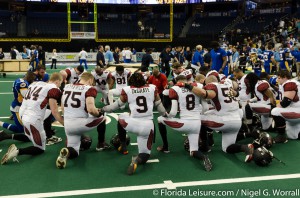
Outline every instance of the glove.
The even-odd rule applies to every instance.
[[[191,84],[187,83],[185,83],[184,86],[185,88],[191,91],[192,91],[193,87]]]

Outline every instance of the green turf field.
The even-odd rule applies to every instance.
[[[233,155],[224,153],[221,149],[221,134],[215,134],[215,145],[209,155],[214,167],[211,172],[205,172],[201,162],[190,157],[183,147],[184,136],[169,129],[168,130],[171,153],[166,154],[156,151],[156,147],[161,145],[160,135],[156,134],[156,142],[153,146],[151,160],[157,161],[139,167],[133,176],[126,175],[126,171],[131,159],[131,156],[137,154],[137,145],[128,146],[129,155],[121,155],[115,150],[95,152],[97,133],[95,129],[88,134],[95,140],[91,149],[80,153],[79,157],[74,160],[68,160],[67,168],[62,170],[56,169],[55,162],[60,149],[64,146],[64,141],[55,145],[47,146],[46,151],[43,155],[35,157],[27,156],[18,157],[19,163],[11,162],[0,167],[0,196],[17,197],[61,197],[65,196],[72,197],[129,197],[236,197],[300,197],[299,191],[300,187],[300,159],[299,155],[300,141],[290,141],[286,144],[273,145],[272,152],[287,165],[284,165],[275,160],[267,167],[259,167],[254,163],[244,163],[244,153]],[[23,75],[8,74],[7,78],[0,78],[0,120],[10,122],[7,118],[10,114],[9,107],[13,97],[11,90],[13,81]],[[108,115],[106,137],[107,141],[117,132],[116,119],[118,112]],[[0,142],[0,157],[2,158],[10,144],[15,143],[17,147],[25,147],[32,144],[10,140]],[[65,140],[64,129],[56,126],[57,134]],[[136,143],[136,136],[130,133],[131,143]],[[102,106],[97,97],[97,106]],[[156,119],[158,114],[154,114]]]

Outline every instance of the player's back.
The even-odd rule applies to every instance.
[[[213,90],[216,94],[215,98],[211,99],[211,101],[216,110],[221,114],[226,115],[226,113],[235,111],[239,109],[239,105],[236,98],[234,97],[229,96],[229,88],[228,86],[224,84],[214,83],[210,83],[203,87],[207,90]]]
[[[156,86],[151,84],[147,84],[147,85],[140,87],[126,86],[128,87],[123,88],[123,90],[121,94],[122,95],[127,98],[131,114],[131,117],[135,118],[152,119],[153,119],[153,108],[154,104],[155,96],[157,93]]]
[[[96,84],[96,86],[100,86],[102,88],[109,88],[105,85],[107,85],[107,79],[111,77],[111,73],[108,71],[103,71],[101,75],[98,75],[95,71],[94,69],[92,72],[91,70],[91,73],[94,77]]]
[[[196,95],[187,89],[183,87],[180,87],[176,85],[170,89],[169,95],[170,99],[177,99],[178,101],[180,114],[180,118],[185,119],[200,119],[200,115],[201,111],[200,106],[200,98]],[[196,83],[193,83],[193,85],[199,87]]]
[[[117,71],[112,72],[112,78],[115,80],[116,84],[116,89],[121,89],[127,86],[129,77],[130,77],[131,73],[129,70],[125,69],[124,68],[124,72],[121,75],[116,72]]]
[[[274,56],[274,53],[272,51],[266,50],[265,52],[264,50],[263,56],[265,64],[272,62],[271,61],[272,56]]]
[[[245,80],[247,79],[245,79],[247,75],[246,73],[239,81],[238,79],[239,87],[239,96],[240,100],[245,101],[249,100],[250,98],[251,100],[251,95],[249,90],[248,90]]]
[[[86,107],[86,98],[90,96],[92,97],[96,97],[97,93],[97,91],[91,86],[79,84],[69,84],[65,86],[63,93],[61,102],[64,107],[64,118],[70,119],[71,118],[86,118],[89,116]]]
[[[269,89],[273,92],[273,89],[270,87],[269,83],[265,80],[260,80],[256,83],[255,88],[255,94],[259,102],[266,104],[270,103],[270,99],[265,93],[266,90]],[[275,97],[275,94],[274,95]]]
[[[284,96],[284,92],[289,91],[295,91],[296,93],[295,97],[293,98],[289,107],[300,107],[300,100],[299,102],[300,96],[300,91],[299,93],[300,87],[300,83],[298,81],[294,80],[288,80],[280,86],[279,87],[280,96],[280,100],[282,100]]]
[[[21,107],[22,111],[22,115],[33,116],[37,118],[43,119],[45,114],[46,108],[48,104],[49,100],[49,98],[53,98],[58,99],[61,95],[60,96],[60,91],[56,86],[55,84],[42,82],[43,81],[38,81],[40,82],[35,82],[30,85],[24,99]]]

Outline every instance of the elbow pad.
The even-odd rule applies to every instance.
[[[286,97],[284,97],[282,101],[281,100],[280,105],[284,108],[288,107],[290,105],[292,101],[292,100]]]
[[[155,101],[154,104],[160,114],[160,115],[164,116],[166,113],[166,111],[161,101],[162,100],[157,100],[159,101]]]

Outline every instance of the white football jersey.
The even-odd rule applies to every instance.
[[[237,81],[239,85],[239,99],[242,101],[249,101],[247,100],[251,99],[251,94],[249,90],[248,91],[245,81],[245,79],[247,75],[246,73],[241,79]]]
[[[255,88],[255,94],[257,98],[259,103],[265,104],[269,104],[270,102],[270,98],[269,98],[263,93],[268,89],[270,89],[272,92],[273,90],[270,86],[268,82],[265,80],[260,80],[256,83]]]
[[[100,75],[99,75],[94,71],[96,70],[92,70],[91,73],[94,77],[96,84],[96,86],[100,87],[100,89],[104,90],[108,90],[109,86],[108,88],[107,79],[108,79],[112,77],[111,73],[108,71],[102,71],[104,72]]]
[[[68,84],[72,84],[76,83],[80,81],[80,78],[82,74],[78,75],[75,70],[74,68],[68,68],[65,70],[67,74],[67,82]]]
[[[89,117],[88,113],[86,109],[86,98],[88,97],[92,97],[96,98],[97,94],[97,93],[96,89],[91,86],[79,84],[67,84],[64,89],[61,102],[63,104],[64,108],[64,118],[69,118],[67,119],[74,118],[87,118]]]
[[[279,96],[280,100],[282,100],[284,96],[284,92],[289,91],[296,91],[296,94],[291,103],[289,106],[290,107],[299,107],[300,105],[300,100],[299,102],[300,95],[300,91],[299,93],[300,87],[300,83],[298,81],[294,80],[287,80],[287,81],[283,83],[283,84],[279,86]]]
[[[176,85],[175,85],[170,89],[169,94],[169,96],[171,100],[177,100],[178,102],[180,114],[180,118],[183,119],[200,119],[200,115],[201,111],[200,106],[200,98],[196,95],[184,87],[180,87]],[[197,84],[193,82],[193,86],[197,86]]]
[[[28,90],[24,98],[22,105],[20,109],[21,115],[24,116],[24,115],[34,117],[38,119],[42,119],[44,118],[48,103],[50,98],[54,99],[59,100],[61,96],[61,91],[57,88],[55,84],[43,82],[42,81],[38,81],[33,83],[28,87]]]
[[[131,75],[131,72],[129,70],[125,69],[124,68],[124,72],[121,74],[123,75],[119,75],[116,71],[112,72],[112,74],[111,74],[113,79],[115,80],[116,85],[116,89],[121,89],[127,86],[128,84],[128,80]]]
[[[235,111],[239,109],[239,105],[237,99],[234,97],[230,97],[228,96],[229,90],[228,86],[224,84],[214,83],[209,83],[203,88],[206,90],[211,90],[215,92],[216,93],[216,97],[210,100],[215,109],[222,114],[226,114],[226,112],[230,112]]]
[[[157,91],[156,86],[151,84],[147,84],[147,85],[138,88],[130,86],[127,86],[122,90],[121,95],[125,98],[127,98],[127,100],[131,114],[130,114],[132,118],[134,118],[153,119],[153,109],[155,97],[157,95]]]
[[[175,80],[177,76],[181,75],[186,76],[188,82],[193,82],[194,81],[193,74],[191,69],[186,69],[188,70],[184,69],[180,74],[177,74],[173,73],[174,78]]]

